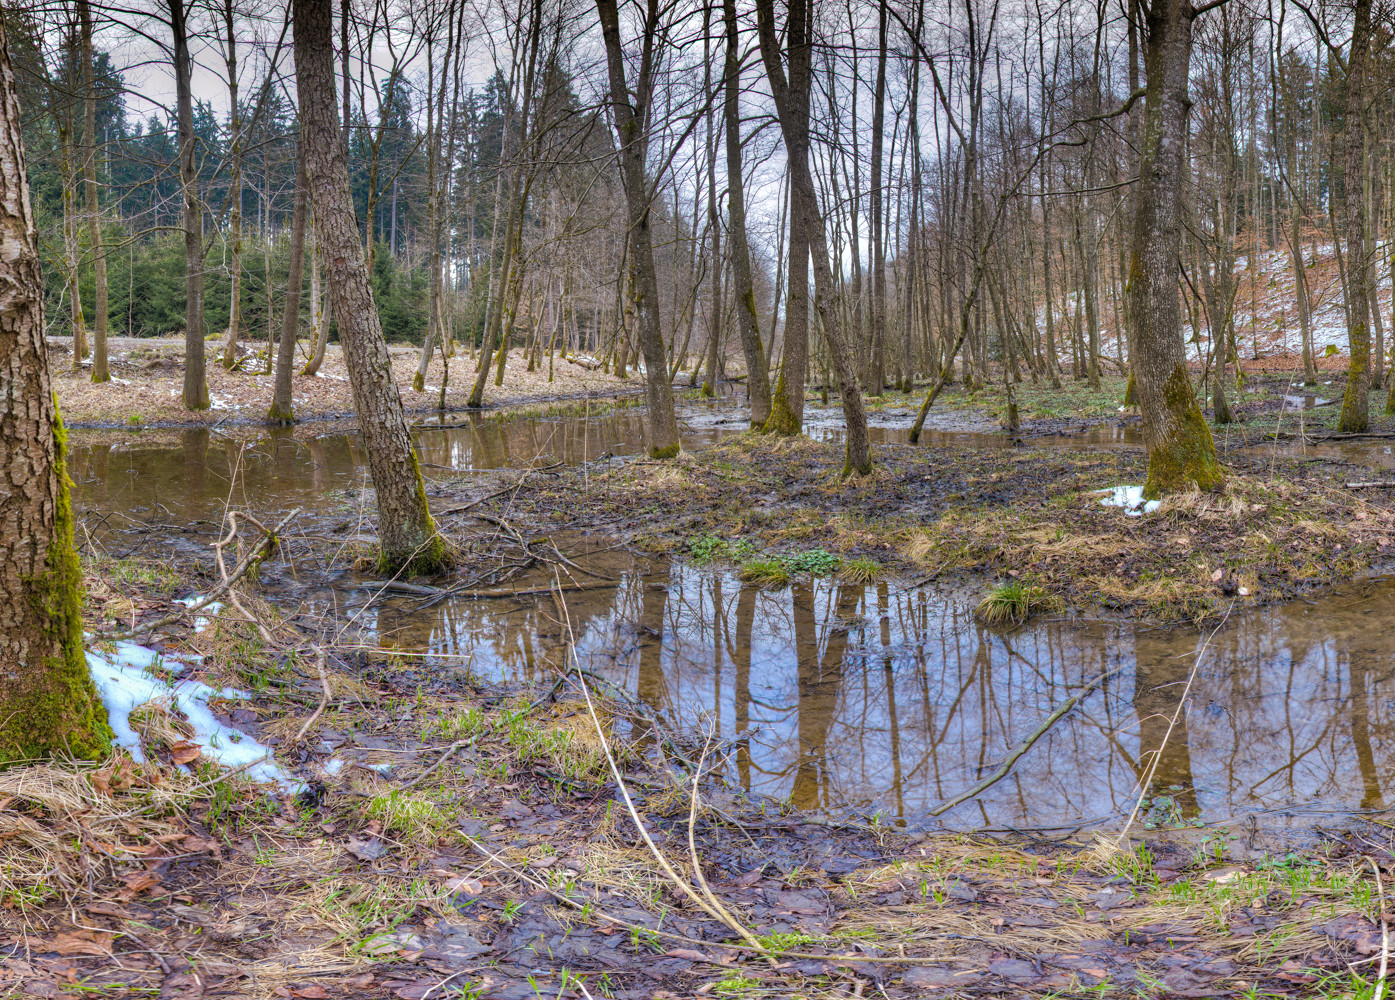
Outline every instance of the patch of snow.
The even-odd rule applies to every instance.
[[[1136,485],[1125,485],[1096,492],[1106,494],[1099,499],[1101,504],[1106,506],[1123,507],[1127,516],[1140,516],[1144,513],[1151,513],[1159,508],[1160,502],[1156,500],[1144,500],[1143,495],[1143,487]]]
[[[326,775],[332,777],[336,776],[342,772],[345,763],[343,759],[334,758],[328,761],[323,766],[323,770]]]
[[[85,657],[98,692],[107,711],[117,745],[127,748],[138,763],[146,760],[139,739],[130,722],[131,711],[152,701],[162,701],[183,714],[193,729],[192,741],[201,748],[204,756],[228,768],[239,768],[251,780],[277,784],[290,793],[300,788],[274,761],[271,750],[246,734],[220,723],[207,704],[211,698],[246,699],[252,695],[235,689],[215,689],[197,681],[187,679],[171,684],[148,671],[157,667],[176,674],[184,672],[185,665],[152,650],[129,642],[116,642],[112,653],[89,651]]]
[[[174,603],[180,604],[190,609],[204,599],[202,595],[195,594],[189,597],[175,600]],[[194,622],[194,632],[200,633],[206,630],[210,621],[209,617],[197,615]],[[212,602],[204,606],[203,610],[207,611],[209,615],[217,615],[225,606],[220,602]]]

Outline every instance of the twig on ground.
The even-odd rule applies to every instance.
[[[1371,867],[1375,875],[1379,895],[1380,911],[1379,917],[1382,931],[1382,944],[1377,978],[1371,1000],[1382,1000],[1385,992],[1387,970],[1390,951],[1390,929],[1386,907],[1383,883],[1379,868],[1373,859],[1367,856],[1366,860]]]
[[[747,928],[719,906],[714,907],[685,880],[679,876],[652,838],[645,823],[638,813],[623,777],[620,772],[598,716],[587,683],[578,670],[578,679],[592,723],[628,814],[649,851],[669,879],[702,910],[746,940],[751,947],[763,954],[769,955],[769,951],[761,945]],[[555,598],[561,612],[568,637],[567,650],[575,661],[575,638],[566,604],[560,588],[560,580],[554,565]]]
[[[321,646],[313,646],[317,656],[317,667],[322,690],[322,698],[319,704],[312,714],[304,722],[293,739],[292,743],[299,743],[305,736],[326,708],[332,695],[331,688],[326,670],[327,654]]]
[[[300,508],[295,508],[270,532],[241,559],[231,573],[226,575],[222,581],[199,600],[178,612],[123,633],[96,633],[97,638],[118,641],[127,640],[181,620],[187,615],[198,611],[217,600],[244,576],[255,562],[270,551],[269,546],[289,522],[300,513]]]

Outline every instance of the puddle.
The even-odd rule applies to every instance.
[[[1299,837],[1334,816],[1384,808],[1395,756],[1395,637],[1387,628],[1395,584],[1238,616],[1210,642],[1182,714],[1164,743],[1203,637],[1194,630],[1151,630],[1118,623],[1049,623],[1004,635],[974,623],[967,602],[927,591],[813,581],[772,593],[740,583],[732,573],[611,553],[584,563],[597,572],[614,572],[616,583],[567,595],[581,665],[617,683],[668,721],[701,731],[708,723],[727,745],[729,774],[742,788],[833,814],[881,815],[915,827],[1072,829],[1125,816],[1160,745],[1150,822],[1227,824],[1253,815],[1268,833]],[[430,653],[428,673],[463,671],[495,681],[542,683],[566,667],[564,638],[551,602],[487,601],[444,603],[423,611],[415,600],[395,598],[375,607],[382,644],[404,652]],[[1105,673],[1113,676],[1024,756],[1008,779],[936,821],[928,811],[981,781],[1064,700]]]
[[[1133,807],[1139,780],[1157,755],[1153,821],[1221,824],[1253,816],[1256,827],[1279,837],[1305,838],[1318,823],[1384,806],[1395,765],[1395,597],[1395,584],[1367,585],[1332,597],[1237,615],[1213,640],[1193,683],[1187,707],[1164,742],[1202,638],[1195,630],[1151,630],[1118,623],[1047,623],[1004,635],[975,624],[966,600],[934,590],[807,581],[779,591],[757,590],[724,571],[615,551],[586,552],[583,538],[562,547],[596,575],[566,599],[580,660],[680,727],[700,731],[708,723],[723,742],[727,775],[741,788],[835,815],[873,815],[915,827],[1075,830],[1083,824],[1116,822]],[[299,505],[323,514],[352,516],[360,506],[367,476],[356,436],[269,434],[245,446],[202,429],[121,443],[74,433],[70,464],[76,503],[89,530],[121,528],[120,538],[180,544],[203,560],[226,503],[269,515]],[[550,599],[450,600],[427,607],[418,599],[392,596],[365,609],[384,646],[427,657],[426,682],[448,684],[468,674],[503,683],[550,682],[564,665],[567,634]],[[590,419],[488,421],[416,433],[426,477],[552,460],[571,463],[622,458],[643,449],[643,413],[621,410]],[[1010,778],[936,820],[930,810],[982,780],[1063,701],[1103,673],[1112,676],[1017,763]],[[699,446],[746,427],[739,407],[685,409],[685,440]],[[370,592],[349,574],[297,590],[296,599],[349,611],[364,608]],[[1130,431],[1112,426],[1061,444],[1127,445]],[[1009,447],[1007,436],[936,433],[929,441]],[[814,410],[810,433],[834,438],[842,433],[833,417]],[[903,440],[907,430],[885,413],[873,441]],[[1377,442],[1361,452],[1370,461],[1385,447]],[[521,589],[545,585],[542,578],[513,582]]]

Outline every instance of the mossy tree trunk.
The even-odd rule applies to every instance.
[[[653,256],[649,186],[646,168],[648,144],[646,130],[656,71],[655,35],[659,28],[659,0],[646,0],[642,54],[632,97],[626,81],[625,64],[616,0],[596,0],[606,50],[611,112],[620,147],[619,158],[629,220],[629,257],[635,282],[638,342],[645,364],[645,382],[649,416],[649,454],[658,460],[678,454],[680,440],[660,323],[658,279]]]
[[[0,241],[7,250],[0,258],[0,763],[58,754],[93,757],[110,747],[111,734],[88,672],[82,642],[82,577],[73,544],[73,520],[64,461],[64,437],[49,374],[44,344],[43,288],[21,137],[21,117],[3,27],[0,23]]]
[[[1187,0],[1157,0],[1147,8],[1144,36],[1147,80],[1138,183],[1135,192],[1135,226],[1129,260],[1128,319],[1136,355],[1133,370],[1149,463],[1145,497],[1194,488],[1214,490],[1224,486],[1224,472],[1218,460],[1212,435],[1198,404],[1187,371],[1178,288],[1178,267],[1182,217],[1182,194],[1189,109],[1188,78],[1195,10]]]
[[[335,98],[331,0],[293,0],[294,46],[302,141],[305,150],[307,180],[316,192],[318,233],[326,256],[329,290],[376,495],[382,569],[404,568],[426,572],[442,567],[449,555],[429,513],[423,484],[369,280],[369,274],[354,212],[345,146],[339,128]]]

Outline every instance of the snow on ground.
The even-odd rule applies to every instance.
[[[1100,500],[1101,505],[1124,508],[1125,514],[1129,516],[1140,516],[1144,513],[1151,513],[1159,508],[1160,502],[1156,500],[1143,500],[1143,486],[1133,485],[1125,485],[1094,492],[1105,494]]]
[[[115,642],[110,651],[90,651],[86,653],[87,664],[108,714],[116,745],[127,748],[137,763],[145,760],[139,737],[129,721],[133,710],[152,702],[162,702],[185,716],[193,730],[191,741],[201,748],[203,756],[227,768],[237,769],[250,780],[276,784],[291,794],[301,788],[274,760],[271,750],[248,735],[218,721],[208,703],[213,698],[246,700],[251,694],[233,689],[216,689],[192,679],[166,681],[161,675],[179,676],[188,668],[184,663],[132,642]]]

